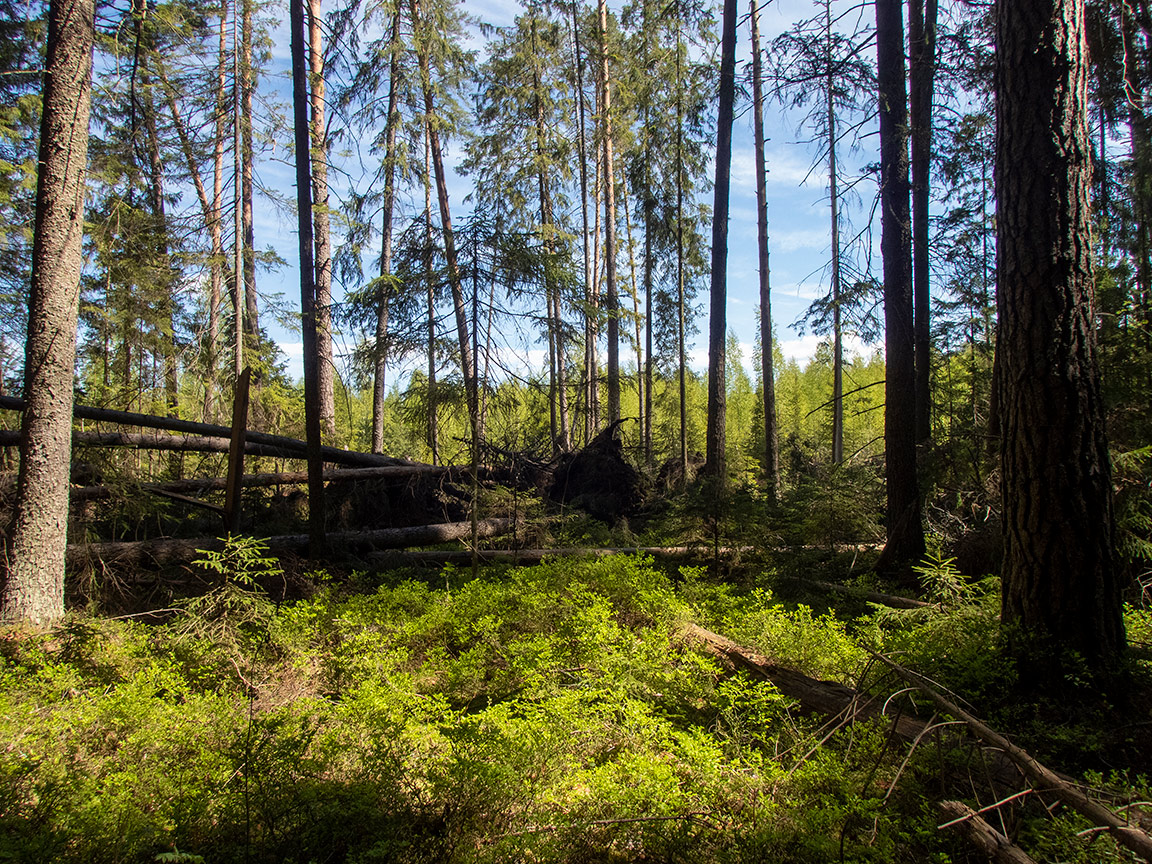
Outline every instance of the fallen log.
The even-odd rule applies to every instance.
[[[1152,837],[1130,824],[1111,810],[1089,797],[1084,790],[1068,782],[1040,763],[1028,753],[943,696],[921,676],[881,655],[874,655],[910,685],[918,689],[941,710],[964,722],[972,734],[989,745],[1000,750],[1020,771],[1036,789],[1050,791],[1063,803],[1083,816],[1093,824],[1107,830],[1118,843],[1148,861],[1152,863]]]
[[[682,629],[685,635],[703,646],[705,650],[730,668],[742,670],[772,682],[782,694],[799,701],[802,710],[848,719],[884,717],[882,704],[875,697],[869,697],[843,685],[812,678],[794,670],[772,663],[767,657],[758,654],[720,635],[693,624],[688,624]],[[894,733],[905,740],[914,741],[924,733],[926,724],[919,719],[901,714],[896,717]]]
[[[74,405],[74,418],[182,433],[187,435],[231,440],[232,427],[131,412]],[[246,448],[244,452],[256,455],[271,455],[283,458],[305,458],[306,442],[300,439],[247,430],[244,437],[248,443],[278,448],[277,452],[264,453]],[[322,447],[323,459],[328,462],[366,467],[420,464],[384,455],[348,451],[332,447]],[[0,409],[23,411],[24,400],[16,397],[0,396]],[[14,446],[19,444],[19,432],[0,434],[0,446]]]
[[[690,546],[656,547],[633,546],[629,547],[575,547],[516,549],[510,550],[481,550],[478,554],[481,562],[527,565],[539,564],[546,559],[592,557],[606,557],[614,555],[635,555],[639,554],[670,558],[711,557],[716,550],[711,548]],[[426,551],[386,552],[374,557],[402,563],[463,563],[471,561],[471,552],[448,550],[430,550]],[[747,551],[753,547],[720,547],[719,554],[731,554],[738,551]]]
[[[406,465],[326,470],[323,474],[324,482],[348,482],[372,479],[399,479],[416,476],[465,475],[470,469],[444,466],[411,464]],[[195,478],[159,484],[142,484],[139,488],[148,492],[183,494],[192,494],[223,490],[226,486],[227,478],[217,477],[213,478]],[[264,473],[245,475],[242,480],[243,487],[266,487],[303,484],[307,482],[307,471]],[[72,487],[70,498],[73,502],[108,499],[114,497],[115,489],[104,485]]]
[[[67,561],[71,567],[97,561],[105,565],[130,566],[152,563],[162,565],[189,562],[203,550],[220,550],[224,542],[218,538],[206,537],[185,539],[167,538],[141,541],[70,544],[67,551]],[[369,531],[329,533],[328,538],[329,549],[347,553],[371,549],[400,548],[449,542],[470,538],[472,529],[471,521],[447,523]],[[302,553],[307,551],[309,544],[308,534],[274,536],[265,540],[271,554]],[[503,518],[490,518],[478,521],[477,531],[480,538],[497,536],[511,530],[515,520]]]
[[[73,446],[122,447],[160,451],[229,452],[230,437],[110,432],[75,431],[73,435]],[[322,455],[325,462],[365,467],[417,467],[421,463],[412,463],[386,456],[349,451],[331,447],[322,447]],[[272,458],[305,459],[302,441],[290,445],[265,443],[248,438],[243,446],[245,454]],[[0,433],[0,446],[18,446],[20,432],[3,429]]]
[[[975,811],[960,801],[944,801],[939,804],[939,809],[944,818],[950,820],[939,828],[953,827],[965,836],[970,843],[978,848],[991,859],[1002,864],[1035,864],[1034,860],[1010,840],[994,828]]]
[[[865,589],[817,580],[808,580],[796,577],[789,577],[789,581],[821,590],[842,594],[893,608],[908,609],[914,609],[928,607],[934,604],[917,599],[875,592]]]

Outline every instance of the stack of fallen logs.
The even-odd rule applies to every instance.
[[[168,451],[228,453],[236,440],[235,429],[226,426],[78,405],[73,409],[76,419],[158,430],[151,433],[74,431],[73,446],[122,447]],[[221,542],[212,538],[181,539],[165,538],[144,541],[73,544],[68,549],[68,562],[73,565],[97,560],[105,564],[135,565],[150,561],[161,564],[190,560],[199,550],[217,548]],[[322,447],[324,463],[345,467],[325,470],[324,481],[331,483],[420,476],[463,476],[468,469],[423,464],[389,456]],[[472,536],[472,522],[447,523],[334,534],[328,536],[333,547],[347,550],[392,549],[448,542]],[[196,497],[210,491],[287,485],[307,483],[307,471],[294,471],[193,479],[140,485],[142,491],[218,512],[225,509]],[[277,458],[305,459],[307,443],[290,437],[244,430],[242,452],[247,455]],[[287,535],[268,538],[269,550],[276,554],[305,551],[309,543],[306,535]],[[114,491],[105,485],[72,486],[72,502],[112,499]],[[476,537],[487,538],[509,531],[512,519],[480,519],[476,526]],[[0,395],[0,409],[23,410],[23,399]],[[0,446],[18,446],[19,432],[0,429]]]

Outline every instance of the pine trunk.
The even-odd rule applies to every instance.
[[[885,469],[887,488],[886,528],[887,539],[878,567],[903,573],[925,553],[916,462],[913,304],[912,299],[909,166],[902,7],[900,0],[876,0],[876,20],[881,159],[882,249],[884,281],[886,373],[885,430]]]
[[[397,140],[400,118],[397,110],[398,82],[400,71],[399,45],[401,17],[401,7],[398,3],[393,14],[385,144],[384,164],[385,178],[382,223],[382,247],[379,273],[383,278],[391,275],[393,243],[393,220],[395,196],[395,176]],[[375,453],[383,452],[383,417],[386,394],[387,342],[389,307],[389,286],[385,285],[382,290],[378,308],[376,326],[376,351],[374,365],[372,448]]]
[[[73,382],[82,246],[95,7],[90,0],[52,0],[49,7],[47,47],[40,139],[24,391],[27,402],[22,422],[17,494],[0,592],[0,620],[44,624],[64,615],[64,581],[73,400]]]
[[[778,457],[777,422],[775,400],[768,232],[768,211],[766,185],[765,143],[763,113],[762,62],[760,50],[759,15],[758,0],[750,0],[750,12],[753,59],[753,76],[754,142],[756,167],[757,217],[757,242],[759,269],[759,282],[762,392],[765,442],[764,465],[766,485],[769,496],[774,499],[777,495],[779,470]]]
[[[1021,0],[998,3],[996,89],[998,126],[996,167],[999,325],[996,371],[999,398],[1002,509],[1004,532],[1002,620],[1016,649],[1031,660],[1021,671],[1051,683],[1069,651],[1077,652],[1096,668],[1113,659],[1124,647],[1120,576],[1113,559],[1113,521],[1111,475],[1096,350],[1091,245],[1091,160],[1087,127],[1087,62],[1084,26],[1084,0]]]
[[[621,418],[621,393],[619,359],[619,304],[616,267],[615,187],[610,73],[607,40],[607,0],[599,0],[598,7],[600,32],[603,148],[604,167],[603,172],[605,236],[604,248],[606,280],[605,298],[607,322],[607,377],[608,423],[612,424]]]
[[[735,64],[737,0],[725,0],[723,11],[713,218],[710,294],[708,394],[705,474],[722,479],[726,476],[726,384],[725,365],[726,343],[726,291],[730,174],[735,95]]]
[[[326,547],[325,528],[325,514],[320,409],[317,310],[311,192],[308,71],[305,42],[304,0],[290,0],[290,11],[295,157],[300,278],[306,437],[307,442],[310,555],[315,558],[323,553]]]
[[[308,0],[310,105],[311,109],[310,132],[312,169],[315,260],[315,278],[317,313],[318,368],[321,424],[325,434],[333,438],[336,434],[334,390],[334,363],[331,315],[332,293],[332,262],[328,197],[328,156],[325,105],[324,61],[321,22],[321,0]]]
[[[927,442],[931,436],[930,311],[929,213],[930,195],[930,164],[932,133],[932,112],[934,85],[937,0],[909,0],[910,102],[912,189],[912,224],[915,346],[916,436],[918,442]]]

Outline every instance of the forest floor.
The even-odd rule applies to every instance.
[[[485,566],[475,579],[467,568],[289,572],[252,541],[238,540],[183,572],[203,585],[186,596],[152,594],[153,615],[74,612],[49,632],[6,630],[0,642],[0,860],[91,862],[504,862],[527,861],[814,862],[972,862],[988,860],[937,809],[943,800],[960,799],[977,809],[1017,796],[982,815],[1036,861],[1100,862],[1137,860],[1045,790],[1000,772],[986,750],[898,679],[875,656],[881,653],[911,667],[1050,767],[1070,775],[1116,811],[1152,798],[1152,663],[1138,649],[1108,686],[1070,674],[1058,698],[1021,698],[1013,667],[999,649],[997,581],[963,579],[945,559],[931,559],[920,572],[930,606],[895,610],[837,594],[805,594],[790,577],[843,580],[854,556],[815,551],[760,555],[723,574],[636,556],[555,560],[533,567]],[[729,669],[688,634],[693,625],[721,634],[783,668],[875,697],[885,713],[853,720],[806,710],[767,679]],[[1152,644],[1152,611],[1127,608],[1129,639],[1138,646]],[[913,743],[898,734],[900,716],[933,727]]]

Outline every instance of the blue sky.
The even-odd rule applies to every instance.
[[[826,198],[826,177],[820,166],[810,173],[813,153],[797,140],[806,136],[796,129],[797,118],[770,101],[765,108],[767,147],[772,303],[777,335],[784,355],[803,362],[814,354],[819,338],[810,332],[802,337],[792,325],[802,315],[812,300],[826,292],[824,265],[829,256],[829,216]],[[750,374],[758,300],[755,180],[750,106],[739,106],[734,132],[728,272],[728,324],[741,343]],[[287,303],[297,308],[299,295],[298,271],[292,262],[296,255],[295,216],[257,203],[256,226],[258,247],[272,246],[290,264],[273,274],[261,273],[258,281],[261,292],[280,292]],[[815,14],[813,5],[803,0],[770,3],[761,10],[762,44],[801,18]],[[288,154],[279,146],[257,166],[260,182],[285,194],[294,194],[294,169],[282,160]],[[499,0],[468,0],[465,7],[469,14],[496,26],[511,24],[520,6]],[[279,75],[268,83],[287,95],[288,33],[283,25],[275,35],[273,64]],[[290,375],[301,375],[299,336],[264,321],[288,358]],[[466,212],[464,200],[470,189],[469,179],[453,174],[449,188],[454,218]],[[692,366],[703,369],[706,364],[706,339],[700,335],[692,353]],[[750,39],[746,23],[740,30],[740,62],[748,60]],[[459,155],[459,143],[449,142],[445,156],[451,166]],[[337,352],[351,350],[350,336],[337,336]],[[543,358],[543,346],[531,346],[530,359]],[[866,151],[853,157],[860,163],[876,158]],[[868,351],[859,342],[851,341],[850,350]],[[699,321],[700,334],[706,333],[705,311]],[[872,187],[864,185],[862,195],[871,196]],[[863,221],[859,211],[848,218]],[[627,363],[632,353],[622,348]]]

